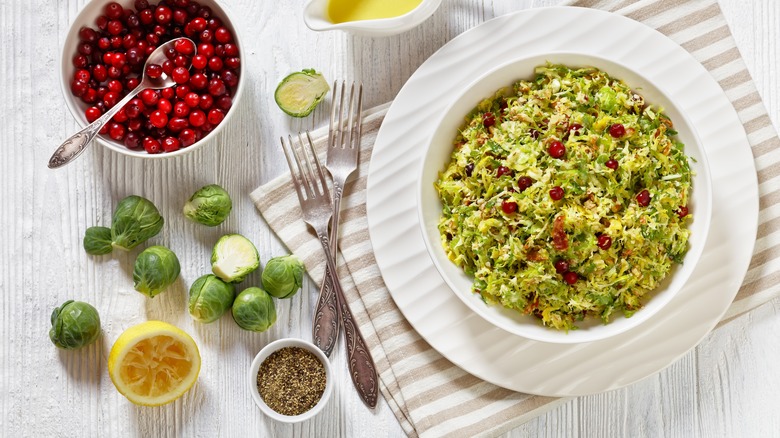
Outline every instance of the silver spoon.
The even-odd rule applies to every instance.
[[[138,86],[127,94],[123,99],[107,111],[103,115],[63,142],[51,157],[47,166],[52,169],[61,167],[68,163],[84,151],[103,126],[132,99],[145,89],[160,89],[172,87],[175,83],[171,77],[163,73],[157,78],[150,78],[146,73],[148,66],[154,64],[160,65],[168,59],[165,54],[166,49],[173,47],[178,40],[189,40],[197,51],[197,46],[190,39],[182,37],[174,39],[160,46],[150,54],[144,65],[141,80]]]

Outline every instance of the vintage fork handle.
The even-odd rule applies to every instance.
[[[339,313],[333,284],[334,278],[330,269],[326,267],[325,275],[320,289],[312,326],[313,343],[323,351],[328,357],[331,353],[339,336]],[[343,182],[334,180],[333,210],[329,237],[332,257],[337,258],[337,243],[339,224],[341,198],[343,193]]]
[[[349,307],[337,276],[333,275],[333,287],[340,312],[345,335],[347,359],[350,376],[361,398],[368,407],[372,408],[376,406],[378,394],[378,377],[375,364]],[[326,229],[317,229],[317,235],[326,254],[327,266],[332,273],[337,273],[334,258],[330,251],[330,244]]]

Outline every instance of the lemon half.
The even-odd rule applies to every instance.
[[[118,391],[135,404],[149,406],[157,406],[172,402],[180,397],[192,387],[199,375],[201,360],[198,348],[193,339],[186,333],[173,325],[159,321],[148,321],[129,328],[122,333],[112,347],[108,360],[109,375]]]

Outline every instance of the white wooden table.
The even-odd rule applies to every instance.
[[[332,362],[338,373],[335,394],[326,409],[314,420],[294,426],[274,423],[263,416],[250,400],[245,376],[252,357],[265,344],[280,337],[310,337],[310,315],[317,293],[308,281],[296,298],[277,302],[278,322],[267,333],[242,332],[228,316],[209,326],[194,323],[186,312],[186,293],[192,281],[209,270],[210,248],[222,233],[240,232],[256,243],[263,261],[286,252],[249,201],[248,192],[286,170],[278,144],[278,136],[301,128],[277,108],[271,95],[277,83],[287,72],[313,67],[325,72],[327,78],[359,79],[365,83],[367,107],[391,101],[409,76],[434,51],[460,33],[488,19],[523,8],[556,4],[558,0],[446,0],[437,13],[421,27],[396,37],[374,39],[308,31],[300,18],[304,0],[224,0],[235,16],[246,49],[249,86],[230,125],[208,147],[178,159],[153,161],[131,160],[96,146],[67,168],[54,172],[45,167],[50,153],[77,125],[62,103],[57,77],[58,57],[71,20],[86,0],[0,0],[0,114],[4,125],[0,133],[0,180],[3,198],[0,219],[0,436],[265,436],[378,437],[403,435],[399,425],[383,400],[373,413],[358,399],[347,374],[340,344]],[[661,373],[619,391],[572,400],[511,432],[506,436],[706,436],[780,436],[780,342],[779,299],[709,335],[702,344]],[[165,319],[191,333],[200,346],[204,362],[197,387],[180,400],[162,408],[137,408],[116,392],[108,377],[106,362],[111,344],[125,328],[148,319]],[[138,251],[96,258],[85,255],[80,242],[87,226],[108,223],[116,201],[132,193],[152,198],[166,218],[166,227],[152,242],[172,247],[182,261],[182,281],[152,301],[132,290],[131,266]],[[780,2],[773,0],[721,0],[722,8],[776,127],[780,124],[780,90],[777,83],[780,29]],[[75,352],[58,351],[48,340],[50,310],[68,298],[91,302],[101,313],[104,335],[97,344]],[[195,189],[207,183],[221,183],[234,197],[234,210],[227,222],[215,230],[185,221],[180,206]],[[326,123],[322,111],[304,122],[307,127]],[[260,283],[256,273],[244,285]]]

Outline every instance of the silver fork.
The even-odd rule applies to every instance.
[[[355,84],[353,83],[350,90],[347,112],[346,125],[344,125],[344,113],[345,81],[341,81],[340,94],[337,90],[339,83],[334,81],[331,100],[332,104],[329,128],[328,149],[326,168],[332,176],[333,186],[333,212],[329,237],[333,258],[337,257],[337,247],[341,201],[346,179],[357,169],[362,129],[362,84],[358,85],[357,100],[355,105]],[[329,356],[333,349],[339,333],[339,318],[333,283],[336,276],[330,269],[326,269],[314,314],[312,327],[313,343]],[[337,93],[340,97],[337,103]]]
[[[298,147],[294,142],[292,136],[288,136],[288,142],[281,138],[282,148],[292,175],[293,183],[300,202],[304,220],[314,229],[326,255],[327,267],[332,273],[337,272],[328,233],[328,226],[333,212],[327,183],[320,164],[312,145],[311,138],[307,130],[305,143],[302,134],[298,133]],[[348,369],[354,384],[362,400],[372,409],[377,405],[378,383],[376,368],[367,346],[347,303],[338,277],[333,274],[333,287],[345,334]]]

